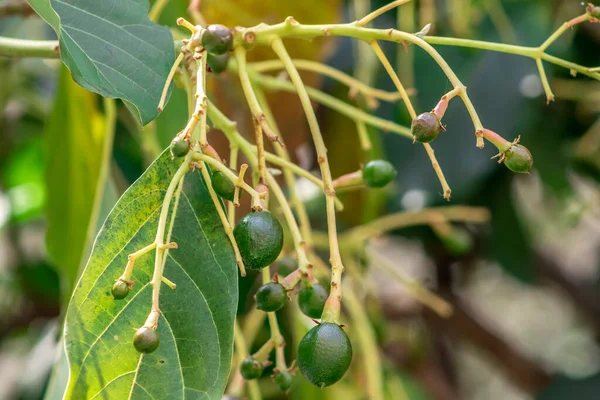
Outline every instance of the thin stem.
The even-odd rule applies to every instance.
[[[27,40],[3,37],[0,36],[0,56],[7,57],[17,57],[15,58],[26,57],[57,58],[59,57],[59,45],[58,41],[50,40]]]
[[[152,7],[151,8],[148,16],[151,21],[156,22],[157,22],[163,10],[167,4],[168,4],[169,0],[156,0]]]
[[[358,328],[352,331],[356,334],[361,353],[363,360],[362,369],[365,371],[367,383],[368,400],[384,400],[382,362],[373,327],[364,309],[361,301],[356,294],[357,290],[356,285],[353,285],[353,280],[346,280],[344,284],[345,300],[344,304],[349,314],[352,321],[352,326]],[[348,266],[350,271],[356,269],[351,267],[353,256],[344,254],[344,258]],[[357,270],[359,266],[355,266]]]
[[[409,295],[434,311],[441,316],[445,318],[449,317],[453,311],[452,305],[440,297],[426,289],[418,283],[403,275],[396,266],[392,266],[389,260],[374,251],[368,251],[367,255],[372,262],[372,266],[386,272],[387,275],[394,279],[403,286]]]
[[[580,23],[582,23],[590,20],[591,16],[591,12],[586,12],[586,13],[572,19],[564,23],[549,37],[539,46],[539,51],[543,52],[557,39],[567,30]]]
[[[295,178],[292,171],[288,168],[283,168],[283,175],[289,192],[290,202],[295,209],[299,224],[300,231],[302,235],[301,239],[304,243],[306,248],[310,249],[312,244],[311,241],[311,227],[305,205],[300,199],[297,194]],[[281,137],[281,135],[274,116],[268,104],[266,97],[260,88],[256,88],[255,92],[260,103],[265,113],[267,121],[273,128],[276,134]],[[281,146],[274,146],[275,151],[280,158],[291,163],[289,154],[286,148]]]
[[[273,342],[275,348],[276,354],[276,368],[280,371],[287,371],[287,367],[284,352],[285,342],[283,338],[279,329],[276,313],[274,312],[267,312],[271,334],[271,338]],[[268,284],[271,280],[269,268],[264,268],[262,271],[262,280],[263,284]]]
[[[393,8],[397,7],[412,0],[396,0],[372,12],[358,21],[354,23],[359,26],[363,26],[367,24],[377,17]]]
[[[338,245],[335,211],[335,191],[333,187],[331,173],[327,156],[327,149],[324,142],[310,98],[303,83],[301,78],[281,40],[277,39],[271,42],[271,46],[275,52],[284,64],[289,75],[297,91],[306,116],[316,149],[318,162],[320,167],[323,182],[326,201],[327,224],[328,228],[330,247],[330,262],[332,267],[331,284],[331,289],[329,297],[326,303],[322,318],[325,322],[338,322],[340,313],[342,291],[341,284],[342,273],[344,269],[340,255]]]
[[[154,242],[137,251],[128,255],[128,261],[125,268],[123,273],[119,279],[130,283],[135,261],[143,255],[151,251],[156,248],[156,242]]]
[[[357,121],[356,124],[357,132],[361,148],[363,151],[367,151],[371,150],[372,146],[372,144],[366,127],[365,123],[361,121]]]
[[[158,222],[157,233],[155,238],[156,250],[154,270],[151,283],[153,287],[152,292],[152,305],[151,312],[146,321],[145,326],[155,329],[158,322],[159,310],[159,299],[161,284],[164,268],[163,258],[162,256],[165,249],[164,237],[165,233],[166,222],[172,198],[176,188],[182,178],[189,170],[189,161],[186,156],[186,160],[182,163],[174,175],[168,187],[164,197]]]
[[[542,85],[544,89],[547,101],[547,105],[548,104],[553,101],[554,101],[554,95],[551,88],[547,77],[544,68],[542,61],[540,58],[536,58],[536,63],[542,84]]]
[[[274,347],[274,343],[273,338],[269,338],[252,356],[254,359],[262,363],[269,355],[270,354]]]
[[[313,88],[309,87],[305,87],[306,91],[311,99],[336,111],[355,121],[360,121],[372,126],[380,129],[385,132],[392,132],[408,138],[413,138],[409,128],[397,124],[391,121],[374,116],[360,109],[342,101],[335,97]],[[287,81],[262,75],[254,74],[251,79],[256,83],[267,89],[276,90],[282,90],[293,93],[297,93],[293,84]]]
[[[237,145],[230,143],[230,152],[229,167],[232,171],[237,169],[237,163],[239,151],[239,147]],[[227,212],[229,220],[230,225],[234,227],[235,221],[235,210],[236,208],[234,202],[229,202],[228,205],[228,212]]]
[[[179,65],[184,58],[185,55],[182,51],[178,56],[173,65],[165,82],[161,96],[158,106],[158,111],[162,111],[164,106],[167,94],[172,80],[176,72]]]
[[[260,205],[260,194],[253,188],[242,180],[240,182],[238,175],[237,175],[221,162],[216,160],[213,158],[201,153],[193,152],[192,159],[208,164],[212,167],[218,170],[224,174],[230,181],[247,192],[253,199],[253,206]]]
[[[402,212],[388,215],[377,219],[370,222],[347,231],[343,235],[343,241],[353,243],[377,236],[389,231],[409,226],[428,224],[441,220],[469,222],[476,223],[485,223],[489,221],[490,215],[489,211],[484,208],[461,206],[449,206],[433,208],[417,212]]]
[[[202,162],[201,169],[202,175],[209,192],[211,198],[214,204],[225,231],[225,232],[229,239],[234,251],[236,262],[240,270],[241,277],[246,276],[246,273],[242,258],[236,241],[233,235],[233,230],[221,205],[221,202],[218,196],[213,189],[211,180],[206,165]]]
[[[280,139],[272,130],[267,123],[265,115],[255,95],[248,73],[246,63],[246,51],[242,46],[238,46],[234,53],[236,58],[238,73],[241,85],[255,122],[259,124],[262,131],[268,138],[271,141],[280,141]]]
[[[414,120],[417,116],[416,112],[406,91],[400,80],[378,43],[376,41],[371,43],[371,46],[390,77],[394,83],[398,91],[401,95],[412,119]],[[432,164],[434,170],[442,186],[443,192],[443,197],[448,200],[450,200],[451,190],[446,180],[442,170],[435,156],[433,149],[429,143],[422,143]]]
[[[363,94],[364,96],[378,99],[389,102],[395,102],[401,99],[399,93],[393,92],[389,92],[375,88],[365,84],[359,80],[337,69],[322,63],[309,60],[297,59],[292,59],[294,65],[300,70],[311,71],[331,78],[346,85],[351,89],[351,93],[356,92]],[[248,65],[254,71],[260,73],[283,69],[283,63],[279,60],[276,59],[252,63]]]
[[[195,93],[196,103],[195,112],[192,116],[192,120],[197,119],[199,114],[200,129],[196,137],[196,131],[193,131],[191,141],[193,148],[198,141],[202,150],[208,145],[206,136],[207,132],[206,115],[208,98],[206,94],[206,60],[208,52],[204,51],[200,56],[197,62],[196,87],[196,95]]]

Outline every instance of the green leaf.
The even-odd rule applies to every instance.
[[[92,1],[62,0],[29,0],[34,10],[54,28],[59,38],[61,59],[70,70],[75,80],[84,88],[110,98],[120,98],[144,125],[153,120],[158,114],[157,108],[165,81],[175,57],[172,33],[168,28],[151,22],[147,16],[149,4],[147,0],[114,0]],[[48,3],[57,15],[49,11]]]
[[[112,284],[122,274],[129,254],[142,248],[154,241],[162,200],[168,185],[178,166],[166,150],[126,192],[109,215],[95,242],[91,257],[73,295],[66,316],[65,339],[71,374],[66,399],[98,398],[103,399],[221,399],[230,369],[233,343],[233,327],[238,295],[237,269],[232,248],[225,233],[213,203],[202,181],[199,170],[186,175],[180,200],[176,210],[171,240],[178,244],[178,248],[170,251],[165,264],[165,276],[177,284],[175,291],[163,285],[160,297],[161,316],[158,325],[161,346],[152,354],[141,355],[132,347],[133,329],[142,326],[150,310],[152,288],[150,284],[154,261],[154,252],[147,253],[136,261],[132,279],[137,281],[126,300],[114,301],[110,292]]]
[[[46,237],[47,250],[53,264],[61,274],[63,289],[69,297],[76,280],[84,257],[89,249],[95,228],[97,217],[96,195],[102,196],[99,183],[103,164],[110,161],[110,150],[112,146],[112,129],[107,131],[107,121],[99,106],[98,96],[79,87],[71,78],[66,68],[62,68],[59,75],[58,90],[53,111],[47,123],[46,134],[48,154],[46,174],[47,208],[48,229]]]

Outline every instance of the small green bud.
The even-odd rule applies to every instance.
[[[453,255],[458,256],[462,256],[470,252],[473,247],[473,239],[469,233],[465,229],[458,227],[453,227],[451,234],[445,236],[441,238],[445,248]]]
[[[380,188],[385,186],[393,180],[396,176],[397,172],[393,165],[387,161],[383,160],[371,160],[362,168],[362,175],[364,183],[366,186],[374,188]]]
[[[141,353],[151,353],[155,351],[158,347],[160,342],[159,337],[156,331],[147,327],[140,327],[134,335],[133,344],[137,351]]]
[[[118,279],[114,284],[112,287],[111,291],[114,299],[119,300],[126,298],[130,290],[130,288],[128,284],[124,281],[120,279]]]
[[[170,147],[170,151],[173,157],[182,157],[186,155],[189,151],[189,145],[187,141],[179,137],[175,137],[171,143]]]
[[[263,372],[263,365],[252,357],[250,356],[243,360],[240,366],[240,372],[244,379],[249,380],[256,379],[260,378]]]
[[[416,141],[423,143],[428,143],[432,141],[437,137],[439,133],[441,128],[441,124],[439,119],[435,114],[431,112],[419,114],[412,122],[411,125],[411,132]]]
[[[528,149],[524,146],[519,144],[513,144],[510,149],[505,152],[504,157],[505,155],[504,163],[507,168],[514,172],[519,173],[529,173],[533,165],[533,158],[531,154]]]

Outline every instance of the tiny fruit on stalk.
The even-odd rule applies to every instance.
[[[321,317],[326,301],[328,297],[328,293],[324,286],[319,283],[316,283],[311,286],[303,284],[298,295],[298,303],[302,312],[309,317],[317,319]]]
[[[210,53],[217,55],[222,55],[232,50],[233,44],[233,37],[230,31],[226,26],[218,24],[212,24],[214,25],[209,25],[203,33],[201,41],[202,46]]]
[[[411,125],[411,132],[415,140],[424,143],[428,143],[436,139],[439,133],[441,128],[441,124],[439,118],[435,114],[431,112],[419,114],[412,122]]]
[[[230,56],[228,52],[227,53],[220,55],[213,54],[208,52],[207,61],[208,66],[210,69],[210,71],[216,74],[219,74],[225,71],[227,68]]]
[[[507,168],[514,172],[519,173],[529,173],[533,165],[533,158],[531,154],[528,149],[524,146],[519,144],[513,144],[511,148],[504,153],[504,163]]]
[[[302,375],[310,382],[316,386],[321,388],[332,385],[341,379],[349,367],[352,359],[352,347],[349,338],[343,329],[338,324],[326,322],[314,327],[303,337],[299,344],[297,362]]]
[[[371,160],[362,168],[362,175],[364,183],[366,186],[374,188],[380,188],[385,186],[396,178],[397,172],[393,165],[387,161],[383,160]]]
[[[174,157],[182,157],[186,155],[189,151],[189,145],[187,141],[179,137],[175,137],[171,143],[170,148],[171,155]]]
[[[240,372],[243,378],[247,380],[257,379],[260,378],[263,372],[263,365],[252,357],[246,357],[242,362],[240,366]]]
[[[282,277],[285,277],[296,270],[298,268],[298,264],[295,259],[289,256],[286,256],[277,262],[277,274]]]
[[[235,185],[222,171],[216,171],[212,174],[211,179],[212,187],[216,194],[225,199],[231,201],[233,201],[235,190]]]
[[[291,388],[293,378],[289,371],[282,371],[278,373],[275,376],[274,380],[277,385],[279,389],[285,392]]]
[[[235,227],[233,233],[245,266],[251,269],[261,269],[267,266],[276,260],[282,249],[284,236],[282,227],[279,221],[268,211],[249,213],[242,218]]]
[[[140,327],[134,335],[133,344],[137,351],[141,353],[151,353],[155,351],[158,347],[160,342],[159,337],[156,331],[150,328],[146,327]]]
[[[128,284],[124,281],[120,279],[118,279],[114,284],[111,290],[114,299],[119,300],[126,298],[130,290],[130,288]]]
[[[262,311],[271,312],[277,311],[284,306],[287,298],[287,292],[282,284],[275,282],[269,282],[259,288],[255,296],[257,308]]]

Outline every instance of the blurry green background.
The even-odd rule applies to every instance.
[[[466,85],[484,125],[510,139],[518,136],[534,155],[535,172],[528,176],[517,176],[488,158],[495,154],[492,146],[476,150],[472,124],[459,99],[452,102],[444,120],[449,129],[432,145],[453,191],[452,203],[488,207],[493,221],[483,229],[468,228],[476,238],[476,247],[466,256],[454,258],[428,229],[406,229],[387,239],[380,251],[394,259],[399,268],[434,287],[457,305],[457,316],[447,322],[419,309],[400,291],[380,283],[382,309],[368,310],[378,331],[390,387],[403,384],[411,399],[600,399],[600,184],[600,83],[583,78],[572,79],[568,70],[545,65],[557,100],[547,106],[534,61],[517,56],[439,46],[439,50]],[[103,131],[102,100],[77,88],[57,60],[0,58],[0,399],[42,399],[58,352],[61,317],[79,268],[85,232],[92,230],[78,212],[86,213],[91,200],[83,194],[90,182],[69,176],[76,162],[91,164],[101,156],[102,145],[94,141],[94,132]],[[432,34],[537,46],[564,21],[584,12],[580,0],[420,0],[389,13],[375,20],[375,27],[395,27],[414,32],[432,22]],[[387,157],[400,171],[392,191],[345,195],[346,210],[340,215],[342,229],[393,211],[410,210],[444,204],[438,182],[424,151],[402,137],[372,131],[374,149],[370,155],[359,152],[354,124],[327,109],[317,109],[328,144],[334,175],[350,172],[371,157]],[[99,224],[119,195],[143,172],[157,150],[165,147],[186,121],[185,96],[177,90],[164,114],[143,132],[120,103],[108,183],[100,208]],[[208,22],[246,25],[277,22],[289,14],[306,23],[354,21],[356,10],[375,9],[386,2],[308,0],[304,2],[205,0],[200,8]],[[424,52],[387,43],[383,46],[407,86],[417,88],[414,105],[420,111],[430,110],[451,87],[434,62]],[[357,57],[353,42],[344,38],[289,44],[294,57],[320,60],[388,91],[395,90],[384,70],[367,57]],[[292,95],[278,95],[272,104],[294,156],[307,167],[315,168],[301,109]],[[600,24],[585,24],[565,34],[548,50],[552,54],[588,66],[600,66]],[[28,39],[54,39],[53,31],[20,0],[0,0],[0,35]],[[242,103],[235,76],[223,76],[212,82],[212,94],[225,109],[236,110]],[[406,125],[411,123],[402,104],[381,104],[373,113]],[[336,398],[332,393],[311,390],[298,377],[289,398]],[[160,21],[173,27],[177,16],[186,15],[187,1],[171,0]],[[307,82],[346,100],[347,89],[333,81],[308,76]],[[323,228],[323,206],[318,198],[310,206],[314,226]],[[57,250],[46,236],[49,218],[59,222],[64,215],[64,223],[50,228],[62,239]],[[361,398],[346,381],[334,393],[347,399]],[[284,398],[267,384],[264,398]],[[249,292],[254,282],[250,278],[241,282],[241,291]],[[269,51],[261,51],[255,59],[273,58]],[[236,120],[239,112],[228,112]]]

